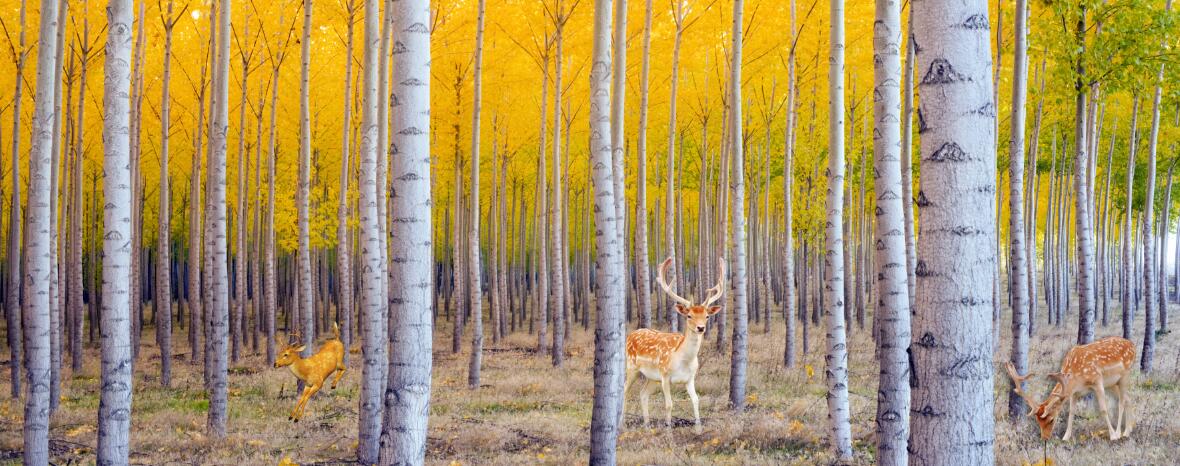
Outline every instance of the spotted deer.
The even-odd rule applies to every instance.
[[[701,431],[698,394],[695,389],[695,378],[699,368],[698,352],[701,346],[709,317],[720,311],[721,307],[712,305],[722,296],[724,288],[725,266],[721,261],[716,285],[707,291],[705,300],[698,305],[676,294],[665,279],[666,270],[674,260],[670,256],[658,267],[657,282],[661,288],[675,303],[675,311],[687,318],[683,333],[662,332],[646,328],[637,330],[628,335],[626,343],[626,380],[623,393],[624,403],[623,415],[625,420],[625,401],[627,390],[642,375],[640,398],[645,426],[649,420],[648,397],[657,386],[651,381],[658,381],[664,395],[666,414],[666,424],[670,429],[672,405],[671,383],[684,383],[692,403],[696,433]]]
[[[289,420],[297,422],[302,416],[309,398],[320,390],[328,377],[335,373],[331,388],[335,389],[344,374],[346,367],[343,362],[345,348],[340,339],[340,332],[337,324],[333,323],[334,338],[326,341],[316,354],[306,358],[301,358],[300,353],[305,349],[305,345],[287,344],[277,341],[278,345],[283,348],[274,364],[274,368],[287,367],[299,379],[307,383],[295,407],[289,415]],[[292,333],[297,342],[298,333]]]
[[[1034,374],[1020,376],[1011,363],[1007,363],[1007,371],[1015,383],[1014,391],[1021,396],[1031,409],[1030,415],[1039,425],[1042,439],[1049,439],[1052,435],[1058,415],[1065,404],[1068,403],[1067,427],[1062,439],[1068,442],[1071,437],[1075,398],[1089,390],[1094,392],[1100,409],[1104,417],[1111,441],[1130,436],[1132,425],[1126,414],[1128,393],[1136,353],[1131,341],[1118,337],[1108,337],[1088,344],[1075,346],[1066,353],[1060,371],[1047,376],[1057,381],[1045,401],[1038,402],[1024,392],[1019,386]],[[1116,425],[1112,426],[1104,390],[1109,387],[1113,389],[1118,399]]]

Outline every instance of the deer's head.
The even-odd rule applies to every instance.
[[[1023,399],[1030,409],[1029,416],[1033,418],[1037,423],[1041,433],[1042,439],[1049,439],[1052,435],[1058,415],[1064,406],[1071,391],[1067,389],[1072,381],[1072,377],[1068,374],[1060,373],[1049,374],[1048,377],[1057,381],[1050,393],[1043,401],[1037,401],[1020,388],[1022,383],[1034,375],[1030,373],[1024,376],[1018,374],[1013,364],[1009,362],[1006,367],[1009,375],[1015,383],[1014,391]]]
[[[666,270],[673,262],[673,258],[669,257],[659,265],[657,276],[657,282],[661,288],[675,303],[675,310],[686,318],[687,329],[699,334],[705,334],[709,317],[719,312],[722,307],[713,305],[723,294],[724,287],[725,265],[723,260],[719,260],[718,281],[713,287],[706,291],[706,299],[699,304],[695,304],[689,300],[680,296],[673,291],[671,286],[665,278]]]
[[[291,332],[288,343],[284,343],[276,338],[276,346],[281,348],[273,367],[278,368],[288,366],[301,359],[300,353],[305,349],[305,345],[299,344],[299,332]]]

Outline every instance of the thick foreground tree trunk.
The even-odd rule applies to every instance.
[[[994,196],[995,176],[994,97],[991,82],[988,11],[987,1],[972,0],[964,2],[937,1],[914,4],[913,26],[919,82],[922,175],[918,196],[919,218],[916,310],[913,329],[913,383],[910,464],[991,464],[995,462],[994,440],[992,338],[992,296],[995,242]],[[974,211],[980,215],[962,215]]]

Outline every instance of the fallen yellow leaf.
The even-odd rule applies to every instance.
[[[246,442],[247,445],[255,447],[261,447],[266,445],[266,442],[256,439],[251,439]]]
[[[94,432],[96,427],[87,424],[83,424],[70,429],[66,433],[66,437],[75,437],[82,434],[87,433]]]
[[[289,456],[284,456],[280,461],[277,466],[299,466],[298,463],[293,462]]]

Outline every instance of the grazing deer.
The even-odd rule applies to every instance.
[[[307,358],[301,358],[300,353],[305,349],[305,345],[285,344],[278,342],[283,349],[274,364],[274,368],[288,367],[295,376],[307,384],[295,407],[289,416],[289,420],[296,422],[302,417],[304,409],[310,397],[320,390],[327,378],[335,372],[335,377],[330,388],[335,389],[344,374],[346,367],[343,362],[345,348],[340,340],[340,332],[337,324],[333,323],[334,338],[326,341],[317,353]],[[297,337],[299,333],[292,333]]]
[[[1067,427],[1062,439],[1068,441],[1071,437],[1075,397],[1089,389],[1094,392],[1106,423],[1111,441],[1130,436],[1131,423],[1126,414],[1126,401],[1136,354],[1132,341],[1119,337],[1108,337],[1088,344],[1075,346],[1067,352],[1059,372],[1047,376],[1057,381],[1047,398],[1042,402],[1036,402],[1019,387],[1032,373],[1021,377],[1011,363],[1007,363],[1007,371],[1015,383],[1014,391],[1023,398],[1032,411],[1028,414],[1039,424],[1042,439],[1051,438],[1057,417],[1064,405],[1068,401]],[[1106,387],[1114,388],[1118,399],[1116,425],[1112,427],[1105,394]]]
[[[645,426],[649,421],[648,397],[656,387],[651,381],[659,381],[664,393],[666,413],[666,424],[670,429],[672,404],[670,383],[685,383],[687,392],[692,402],[696,433],[700,433],[699,399],[695,389],[695,378],[699,368],[698,354],[704,335],[709,317],[720,311],[721,306],[712,306],[723,294],[725,270],[724,261],[720,265],[717,284],[708,290],[706,298],[699,306],[676,294],[665,279],[665,272],[674,259],[669,257],[658,268],[657,283],[670,298],[676,302],[675,310],[686,318],[686,325],[683,334],[656,331],[651,329],[639,329],[627,336],[626,345],[626,380],[623,393],[624,403],[623,412],[625,420],[625,401],[627,390],[639,375],[643,376],[643,385],[640,390],[640,398]]]

